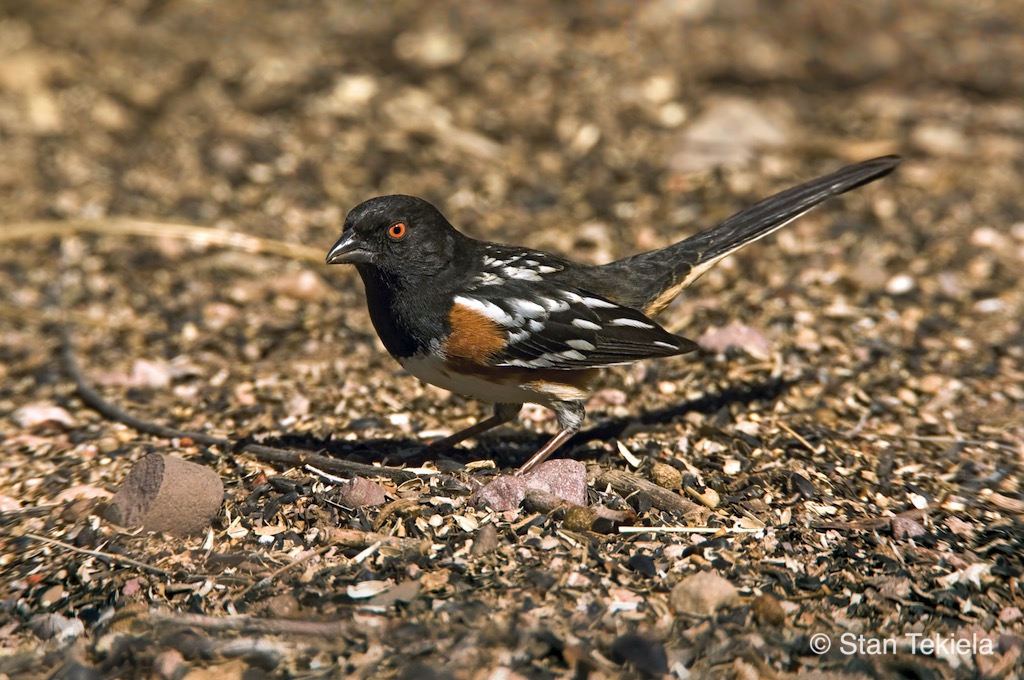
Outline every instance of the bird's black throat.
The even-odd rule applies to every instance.
[[[359,264],[357,268],[365,286],[369,313],[375,329],[388,352],[396,359],[407,358],[430,350],[430,339],[444,337],[448,331],[447,313],[450,306],[446,301],[451,298],[446,286],[440,285],[440,281],[430,281],[434,277],[424,276],[415,284],[416,294],[402,293],[402,289],[409,286],[410,282],[397,279],[375,265]]]

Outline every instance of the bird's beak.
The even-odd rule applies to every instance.
[[[326,260],[327,264],[347,264],[370,263],[372,258],[372,253],[366,248],[365,244],[356,237],[355,231],[350,229],[342,235],[329,251]]]

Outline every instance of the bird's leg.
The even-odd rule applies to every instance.
[[[426,447],[432,451],[441,451],[452,447],[465,440],[476,436],[515,419],[522,407],[521,404],[500,403],[495,405],[495,410],[493,415],[471,426],[430,444]]]
[[[536,452],[515,472],[516,476],[524,475],[546,460],[550,455],[580,430],[585,417],[584,403],[580,401],[566,401],[564,402],[556,402],[550,407],[555,411],[560,431]]]

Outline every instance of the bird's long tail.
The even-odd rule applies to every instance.
[[[621,270],[628,279],[637,282],[633,290],[638,299],[624,301],[652,316],[660,312],[685,288],[720,260],[746,245],[770,234],[796,219],[827,199],[854,189],[889,174],[901,160],[898,156],[883,156],[852,165],[771,196],[736,214],[714,227],[663,249],[637,255],[606,265],[609,269]]]

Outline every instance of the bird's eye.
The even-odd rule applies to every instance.
[[[396,241],[405,237],[407,233],[407,227],[405,223],[401,222],[397,222],[389,227],[387,231],[389,238]]]

